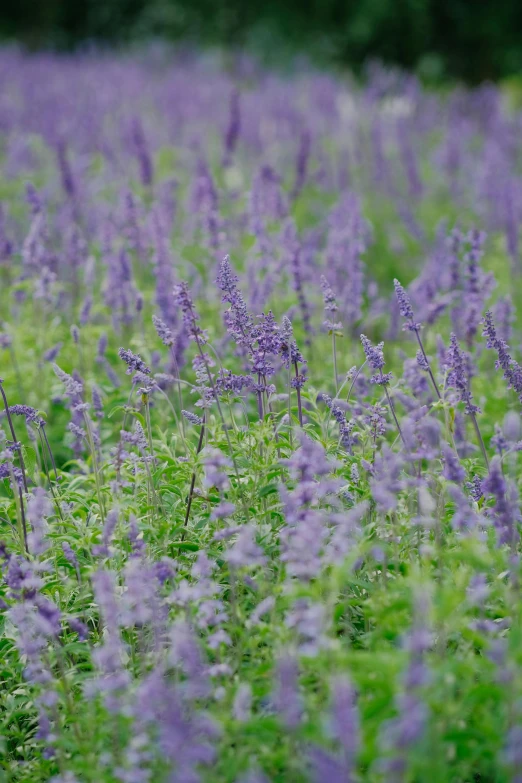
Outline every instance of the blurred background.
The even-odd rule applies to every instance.
[[[358,72],[369,58],[415,70],[425,80],[459,79],[473,84],[488,79],[496,80],[522,74],[522,0],[332,0],[169,0],[2,0],[0,15],[0,37],[5,41],[15,41],[30,49],[72,50],[80,48],[148,43],[152,40],[164,40],[189,45],[222,47],[228,51],[248,51],[265,62],[284,63],[299,55],[317,63],[349,66]]]

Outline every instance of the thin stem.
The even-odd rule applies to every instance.
[[[234,468],[238,484],[240,480],[236,461],[233,452],[231,443],[223,413],[215,386],[210,372],[210,368],[201,346],[199,339],[196,339],[200,355],[204,363],[207,374],[213,393],[214,399],[216,403],[221,420]],[[239,491],[241,492],[239,485],[238,487]]]
[[[263,406],[262,393],[260,388],[259,387],[257,391],[257,395],[258,411],[259,419],[262,420],[264,415],[263,410]],[[261,377],[259,373],[258,374],[258,387],[260,386],[261,382]]]
[[[42,435],[42,428],[38,427],[38,433],[40,438],[40,442],[42,450],[43,465],[44,469],[48,482],[55,504],[58,514],[62,522],[64,521],[61,509],[52,484],[50,474],[48,468],[47,457],[45,451],[45,446]]]
[[[155,468],[157,465],[153,449],[152,433],[148,395],[142,395],[142,399],[144,400],[145,410],[145,416],[147,431],[148,442],[150,453]]]
[[[356,372],[349,389],[346,400],[348,402],[356,381],[359,375],[367,363],[367,359],[361,366]],[[336,398],[339,397],[347,382],[349,381],[347,377],[344,382],[336,392]],[[327,414],[326,423],[326,429],[327,431],[330,422],[331,416],[331,409],[329,409]]]
[[[297,378],[296,388],[298,407],[298,415],[300,426],[303,427],[302,401],[301,400],[301,392],[299,384],[299,375],[297,362],[298,361],[294,362],[295,374],[296,380]]]
[[[239,473],[233,452],[231,443],[220,402],[210,370],[207,358],[202,349],[201,341],[198,332],[196,318],[191,305],[189,305],[189,310],[192,318],[194,329],[194,338],[197,345],[200,356],[204,364],[207,375],[221,420],[223,428],[237,480],[238,484],[238,491],[242,497]]]
[[[2,396],[8,422],[14,445],[18,443],[12,420],[9,409],[9,407],[3,386],[0,380],[0,392]],[[23,458],[21,447],[18,452],[24,487],[25,492],[28,492],[27,482],[25,468],[25,464]]]
[[[14,475],[12,468],[12,464],[10,464],[10,473],[14,496],[15,496],[15,503],[17,511],[17,517],[18,531],[21,538],[23,537],[26,553],[29,554],[27,531],[22,491]],[[16,498],[15,486],[18,488],[18,501]],[[20,522],[21,524],[21,531],[20,528]]]
[[[120,433],[117,453],[116,458],[116,469],[117,479],[118,485],[120,482],[122,461],[123,441]],[[134,389],[131,387],[125,408],[125,411],[122,426],[122,430],[125,430],[127,421],[128,413],[127,409],[130,405]]]
[[[439,400],[442,399],[441,395],[432,371],[431,366],[429,362],[422,342],[418,331],[416,328],[415,332],[418,343],[422,354],[427,366],[429,375],[432,382],[434,388]]]
[[[150,489],[152,499],[154,503],[156,513],[159,519],[160,514],[159,513],[160,509],[164,516],[166,516],[164,507],[162,503],[161,499],[157,493],[154,486],[153,479],[147,459],[147,455],[143,451],[142,449],[139,449],[144,465],[147,474],[148,480],[148,486]]]
[[[180,415],[183,408],[182,392],[181,387],[180,371],[179,368],[173,345],[171,345],[171,351],[170,351],[173,364],[176,375],[176,384],[178,393],[178,397],[180,409]],[[184,423],[182,415],[181,417],[181,428],[184,441],[186,436]]]
[[[191,508],[196,477],[196,470],[192,474],[189,495],[187,503],[187,508],[184,523],[184,528],[182,535],[181,540],[184,540],[185,533],[189,518]],[[202,448],[205,430],[205,414],[204,414],[197,448],[196,453],[196,457],[201,452]]]
[[[289,438],[290,446],[292,446],[292,430],[291,407],[291,367],[289,363],[288,368],[288,416],[289,434]]]
[[[478,424],[475,413],[472,411],[470,415],[472,420],[475,431],[484,459],[488,471],[489,473],[489,463],[484,443],[479,429]]]
[[[267,393],[267,405],[269,413],[270,421],[271,419],[275,439],[278,458],[281,459],[281,453],[279,443],[279,439],[276,427],[272,405],[269,395]],[[266,390],[266,378],[267,377],[263,376],[263,381]]]
[[[357,371],[353,379],[348,392],[347,397],[347,402],[348,402],[356,381],[359,375],[367,364],[367,360],[365,360],[365,361]]]
[[[396,415],[395,409],[387,388],[387,384],[384,384],[384,388],[387,400],[393,417],[399,434],[404,445],[406,445],[406,443]],[[381,379],[383,376],[382,369],[381,367],[380,371]]]
[[[57,469],[51,448],[49,443],[44,424],[40,428],[48,450],[51,462],[55,475],[55,479],[58,483]]]

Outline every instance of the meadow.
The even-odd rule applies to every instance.
[[[2,401],[0,487],[0,781],[40,783],[307,783],[522,783],[522,627],[519,482],[522,442],[520,341],[522,178],[522,111],[496,86],[429,92],[413,76],[372,65],[364,82],[305,68],[279,75],[240,58],[229,68],[216,58],[123,55],[32,56],[0,49],[0,389]]]

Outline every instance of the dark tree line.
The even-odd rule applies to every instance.
[[[362,0],[204,0],[36,0],[3,0],[0,16],[0,35],[5,39],[16,39],[33,48],[73,49],[90,41],[112,44],[133,42],[154,37],[257,49],[261,52],[284,51],[303,51],[313,58],[326,59],[357,68],[370,57],[410,68],[421,68],[427,75],[457,77],[471,82],[498,78],[522,71],[522,2],[518,0]]]

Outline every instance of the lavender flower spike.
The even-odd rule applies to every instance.
[[[130,375],[134,372],[140,372],[146,374],[150,374],[151,370],[143,361],[140,356],[131,352],[131,351],[121,347],[118,352],[119,357],[127,364],[126,374]]]
[[[397,417],[393,403],[388,391],[388,386],[392,377],[392,373],[383,374],[382,369],[385,363],[383,351],[384,342],[382,342],[375,346],[373,346],[368,338],[362,333],[360,337],[366,359],[371,368],[380,371],[373,375],[369,382],[385,387],[384,388],[388,403],[398,431],[402,441],[405,445],[405,440]]]
[[[465,403],[465,413],[471,417],[476,434],[486,465],[489,470],[489,463],[483,440],[478,425],[476,417],[476,413],[480,412],[480,408],[473,403],[470,388],[470,382],[467,357],[461,349],[453,332],[450,337],[450,346],[446,355],[446,363],[449,369],[447,377],[447,385],[456,389],[458,400]]]
[[[40,417],[37,410],[29,406],[25,405],[17,404],[9,407],[9,411],[12,415],[16,415],[25,416],[27,423],[33,422],[37,427],[45,426],[45,421]]]
[[[422,342],[420,336],[421,323],[415,322],[413,310],[410,299],[404,288],[397,279],[394,279],[394,284],[396,295],[398,301],[400,313],[406,320],[406,324],[404,329],[414,332],[419,346],[419,351],[417,355],[417,360],[420,367],[428,372],[438,398],[441,399],[441,395],[432,371]]]
[[[483,334],[487,339],[486,347],[494,349],[497,353],[497,359],[495,363],[495,368],[503,370],[504,378],[507,382],[509,388],[513,389],[517,394],[522,403],[522,368],[517,361],[513,359],[509,353],[509,347],[503,338],[499,338],[493,319],[492,312],[488,310],[483,320],[484,327]]]

